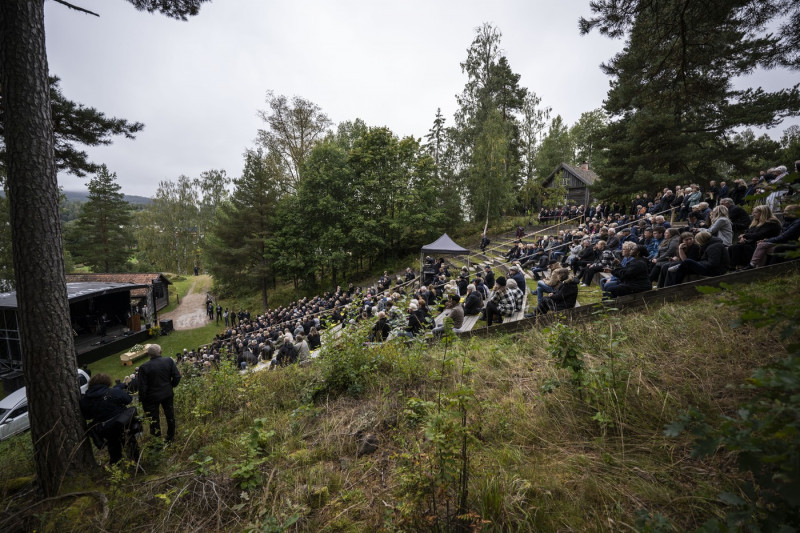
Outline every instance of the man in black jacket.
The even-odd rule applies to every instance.
[[[492,266],[485,266],[485,273],[483,277],[484,283],[489,290],[493,289],[495,282],[495,275],[491,267]]]
[[[151,359],[139,367],[139,397],[145,412],[150,421],[150,434],[156,436],[161,436],[159,406],[163,408],[164,413],[167,424],[167,431],[166,442],[170,442],[174,439],[175,431],[175,419],[173,403],[174,394],[173,388],[177,386],[182,377],[172,357],[161,357],[162,350],[158,344],[149,344],[146,350]]]
[[[728,218],[730,219],[734,235],[734,240],[738,240],[738,236],[745,232],[748,228],[751,222],[751,218],[743,208],[736,205],[731,198],[723,198],[720,199],[720,205],[725,206],[728,210]]]

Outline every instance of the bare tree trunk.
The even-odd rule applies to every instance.
[[[268,298],[267,287],[268,281],[266,277],[262,275],[261,280],[262,312],[266,312],[268,309]]]
[[[0,79],[4,100],[4,119],[8,189],[11,211],[13,257],[16,276],[19,323],[35,460],[40,486],[46,496],[56,495],[70,468],[86,468],[95,464],[89,440],[84,439],[85,423],[80,413],[76,358],[69,318],[58,204],[58,197],[45,42],[43,0],[3,0],[0,4]]]

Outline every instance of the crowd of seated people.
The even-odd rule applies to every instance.
[[[366,290],[351,283],[346,291],[340,286],[335,290],[310,298],[302,298],[285,306],[271,309],[260,315],[252,317],[248,311],[231,312],[225,328],[206,346],[176,354],[178,361],[185,366],[199,370],[215,367],[224,359],[231,361],[239,368],[243,369],[261,362],[270,362],[277,366],[303,362],[309,359],[311,352],[321,347],[321,333],[324,329],[341,324],[348,324],[377,314],[377,308],[385,315],[392,313],[392,299],[401,299],[400,293],[389,294],[393,279],[385,271],[375,285]],[[412,269],[408,268],[405,273],[405,280],[413,281],[416,277]],[[403,277],[397,277],[395,289],[403,292]]]
[[[561,230],[557,235],[540,236],[530,243],[515,242],[505,255],[505,259],[529,268],[538,285],[529,292],[537,295],[537,305],[557,288],[552,285],[554,271],[563,266],[571,270],[572,277],[580,280],[582,286],[590,286],[601,272],[603,295],[610,298],[632,293],[678,284],[690,275],[711,276],[721,275],[735,268],[753,268],[764,265],[769,251],[782,252],[797,245],[800,229],[796,206],[786,206],[783,227],[768,205],[758,205],[753,209],[752,218],[731,198],[724,195],[736,190],[741,184],[731,189],[722,181],[719,187],[712,181],[705,195],[697,185],[683,189],[691,198],[681,204],[685,209],[687,223],[682,234],[669,224],[662,215],[645,208],[646,197],[639,195],[632,206],[630,215],[620,211],[606,214],[603,204],[596,209],[606,218],[592,218],[574,230]],[[666,189],[655,208],[665,207],[674,194]],[[745,188],[743,199],[754,191],[764,192],[757,187]],[[542,280],[542,275],[549,270],[550,278]],[[764,177],[754,183],[763,185]]]
[[[600,272],[602,293],[609,298],[679,284],[690,275],[715,276],[736,268],[754,268],[766,265],[769,255],[797,248],[800,235],[800,205],[785,206],[782,224],[769,205],[757,205],[750,216],[740,204],[768,189],[778,178],[767,171],[748,185],[740,179],[729,186],[710,182],[705,191],[697,185],[664,189],[651,197],[637,195],[628,209],[617,203],[558,209],[558,217],[584,216],[576,229],[562,229],[552,235],[534,235],[527,244],[519,240],[504,254],[510,275],[496,277],[490,266],[473,276],[465,267],[453,274],[444,259],[426,258],[419,280],[410,267],[403,275],[393,278],[386,271],[372,288],[363,289],[352,285],[312,298],[305,298],[251,318],[248,312],[230,313],[232,321],[208,346],[179,354],[180,361],[198,368],[214,366],[225,356],[242,368],[266,360],[278,365],[304,361],[320,344],[320,332],[334,325],[374,320],[368,340],[379,343],[393,336],[416,337],[441,330],[434,320],[439,311],[450,317],[457,331],[467,317],[481,316],[490,326],[520,312],[526,289],[538,299],[532,316],[575,307],[579,286],[590,286]],[[685,227],[673,229],[662,214],[674,208]],[[528,269],[537,284],[528,287],[522,270]],[[544,211],[539,215],[551,217],[556,214]],[[415,281],[414,290],[406,290]]]

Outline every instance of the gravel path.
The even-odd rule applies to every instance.
[[[194,292],[199,282],[204,286],[207,285],[206,280],[197,280],[191,286],[188,293],[181,301],[178,307],[174,310],[165,314],[159,316],[163,319],[173,319],[174,330],[186,330],[200,328],[211,322],[208,318],[206,311],[206,294],[204,289],[199,292]]]

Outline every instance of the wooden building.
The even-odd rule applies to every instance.
[[[585,163],[579,166],[575,166],[565,163],[561,163],[553,172],[546,177],[543,183],[544,187],[554,187],[563,186],[566,190],[566,197],[563,203],[565,205],[583,205],[588,207],[593,199],[591,195],[590,188],[599,178]]]

